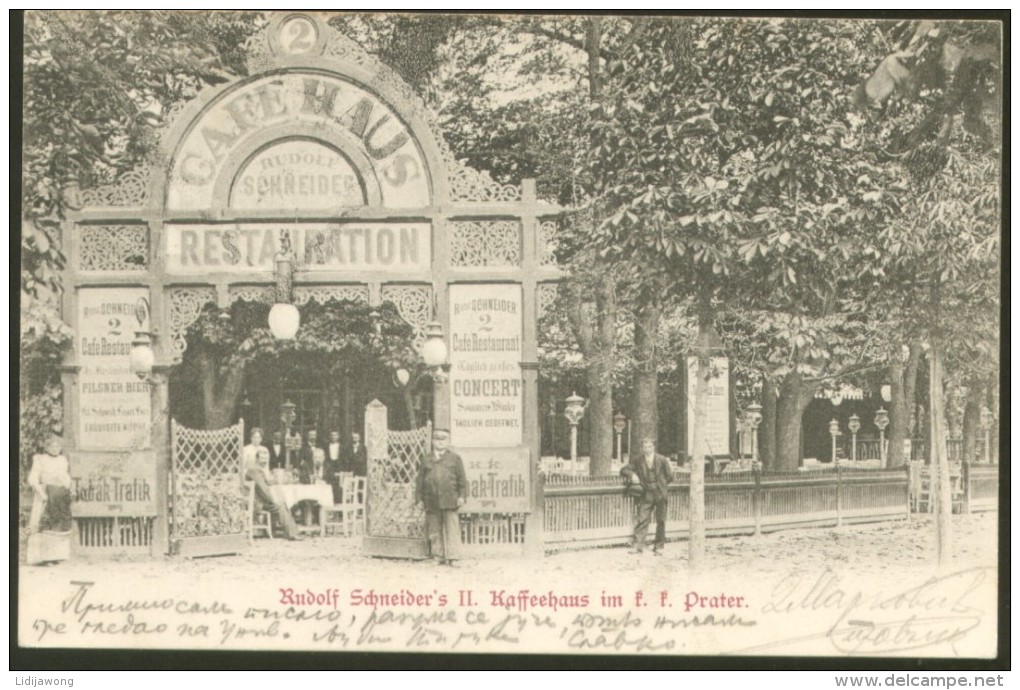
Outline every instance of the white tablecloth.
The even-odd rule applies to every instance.
[[[332,507],[334,502],[332,486],[325,484],[305,485],[301,484],[271,485],[273,497],[284,502],[288,508],[292,508],[298,503],[305,500],[311,500],[326,508]]]

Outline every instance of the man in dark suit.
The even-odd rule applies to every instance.
[[[325,461],[325,467],[329,483],[331,484],[333,491],[335,503],[340,503],[341,499],[341,486],[338,474],[342,469],[344,462],[345,449],[340,441],[340,431],[331,431],[329,435],[329,440],[324,449],[326,454]]]
[[[356,476],[363,477],[367,476],[367,452],[359,433],[355,432],[352,435],[351,445],[346,449],[346,456],[344,460],[340,471],[351,472]]]
[[[286,468],[286,447],[284,443],[282,431],[275,431],[268,446],[270,457],[270,469]]]
[[[631,553],[643,553],[653,510],[655,514],[656,528],[653,550],[654,555],[661,555],[665,542],[665,526],[667,511],[668,486],[672,479],[672,470],[667,459],[663,456],[655,453],[655,442],[651,439],[645,439],[642,445],[642,455],[630,459],[629,463],[621,469],[621,474],[629,483],[641,486],[643,490],[639,497],[635,497],[635,516],[634,541]]]
[[[448,449],[449,431],[444,429],[434,429],[433,434],[433,450],[422,462],[416,482],[415,493],[416,502],[423,505],[426,515],[426,533],[429,537],[431,557],[438,558],[441,565],[453,565],[453,561],[460,556],[460,525],[458,511],[466,502],[468,486],[462,458]]]

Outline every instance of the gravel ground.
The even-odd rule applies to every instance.
[[[833,569],[849,573],[883,570],[923,571],[932,565],[936,537],[931,515],[913,515],[910,520],[826,528],[796,529],[761,535],[711,538],[706,541],[706,573],[738,572],[750,575],[774,573],[778,568]],[[24,574],[40,571],[85,573],[115,568],[118,572],[157,577],[169,574],[245,576],[257,571],[260,578],[331,571],[341,566],[346,578],[370,578],[381,570],[392,575],[395,569],[415,576],[438,569],[435,565],[367,557],[361,554],[359,538],[313,537],[298,541],[256,539],[250,551],[242,555],[188,560],[173,558],[153,559],[137,557],[78,561],[38,567],[24,567],[24,540],[20,560]],[[500,557],[461,560],[453,571],[441,569],[451,577],[490,580],[510,571],[518,571],[525,562],[527,572],[541,572],[576,583],[599,571],[631,572],[650,568],[687,571],[688,545],[686,541],[669,543],[664,557],[630,555],[624,547],[567,551],[549,554],[539,561]],[[953,534],[952,567],[997,564],[998,512],[952,516]]]

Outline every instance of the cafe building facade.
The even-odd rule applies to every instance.
[[[217,520],[215,504],[237,489],[244,432],[189,429],[172,418],[168,382],[188,349],[187,332],[210,305],[226,312],[239,300],[269,304],[272,330],[300,328],[297,306],[330,301],[393,308],[409,326],[415,348],[425,354],[438,341],[443,361],[431,363],[428,420],[449,430],[474,482],[524,488],[470,501],[466,513],[527,525],[533,518],[539,449],[537,321],[554,299],[560,274],[552,251],[559,207],[538,201],[533,181],[504,186],[456,161],[421,99],[395,73],[313,14],[282,12],[248,44],[249,75],[205,90],[173,112],[157,151],[146,164],[110,186],[77,192],[79,209],[65,221],[64,317],[76,336],[62,368],[66,444],[74,485],[72,551],[82,554],[196,554],[243,546],[244,532],[228,519]],[[256,424],[275,417],[278,400],[288,399],[306,418],[322,423],[337,394],[322,388],[297,386],[257,400]],[[371,455],[393,455],[384,436],[365,438]],[[362,410],[353,417],[356,432],[365,428],[373,414]],[[198,531],[184,529],[197,511],[209,518]],[[516,531],[513,548],[528,548],[525,529]]]

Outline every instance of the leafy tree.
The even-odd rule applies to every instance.
[[[19,384],[23,458],[28,457],[44,434],[63,431],[60,383],[57,366],[71,337],[59,314],[60,274],[65,258],[60,245],[60,226],[74,202],[67,189],[108,183],[143,160],[156,142],[156,131],[173,105],[193,95],[202,85],[219,83],[243,72],[242,44],[259,20],[255,13],[212,13],[97,11],[32,11],[24,14],[24,71],[21,192],[21,379]]]

